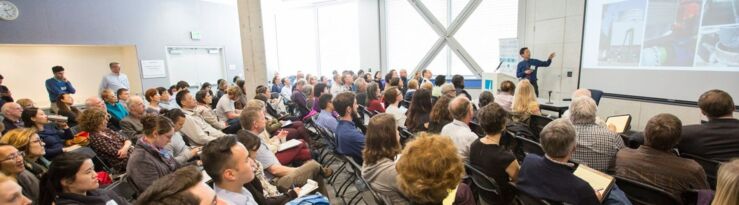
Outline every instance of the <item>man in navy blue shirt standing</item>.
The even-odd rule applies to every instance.
[[[520,49],[519,53],[523,59],[522,61],[518,63],[517,68],[516,76],[520,79],[528,79],[534,88],[537,98],[539,95],[537,80],[537,75],[538,67],[547,67],[551,64],[552,60],[555,56],[554,52],[550,53],[547,61],[543,61],[536,59],[531,59],[530,57],[531,55],[529,50],[526,46]]]
[[[58,107],[56,106],[56,102],[59,96],[66,93],[72,94],[76,93],[76,90],[64,75],[64,68],[58,65],[51,68],[54,75],[55,76],[45,81],[45,86],[47,90],[51,104],[51,108],[54,113],[58,112]]]

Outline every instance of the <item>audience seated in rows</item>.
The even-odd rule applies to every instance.
[[[283,123],[288,123],[287,121],[282,121],[268,114],[266,110],[266,104],[262,100],[249,100],[246,107],[255,107],[260,109],[264,111],[264,115],[267,121],[267,126],[265,129],[266,134],[275,135],[279,135],[281,130],[287,132],[286,140],[296,139],[311,143],[310,135],[308,133],[303,122],[298,120],[290,121],[287,125],[283,125]]]
[[[291,99],[294,104],[295,104],[298,115],[299,118],[302,119],[310,112],[309,108],[307,104],[307,95],[303,94],[302,90],[306,85],[306,81],[304,80],[298,80],[295,84],[293,93],[292,94]]]
[[[385,107],[382,102],[381,99],[381,94],[382,94],[378,84],[376,83],[371,83],[368,85],[367,92],[367,108],[366,106],[367,111],[372,112],[384,113],[385,111]]]
[[[250,100],[247,104],[246,109],[252,109],[263,113],[258,116],[241,115],[241,120],[248,120],[248,122],[241,123],[252,124],[249,128],[244,127],[244,129],[251,130],[251,127],[261,126],[263,127],[256,127],[263,130],[258,133],[258,137],[263,140],[271,152],[277,157],[281,164],[285,165],[294,164],[301,164],[304,162],[312,159],[311,152],[307,145],[305,140],[300,139],[301,144],[298,145],[292,148],[280,151],[279,148],[282,143],[286,142],[290,132],[296,132],[298,131],[292,128],[287,128],[275,131],[273,136],[267,131],[270,124],[276,124],[276,126],[281,127],[281,124],[275,120],[269,120],[265,118],[266,114],[264,103],[258,100]]]
[[[405,127],[405,122],[407,118],[406,113],[407,109],[400,106],[400,102],[403,100],[403,96],[399,88],[394,86],[389,86],[386,90],[383,97],[384,103],[387,107],[386,108],[385,113],[392,114],[396,121],[398,127]]]
[[[124,88],[119,88],[121,89],[116,90],[116,96],[119,102],[123,105],[126,110],[128,110],[128,107],[127,102],[130,98],[130,93],[128,89]]]
[[[365,142],[365,136],[360,131],[352,120],[352,116],[357,112],[358,107],[354,94],[350,92],[343,92],[334,98],[333,102],[340,119],[336,129],[335,135],[337,143],[337,151],[341,154],[351,157],[359,164],[363,163],[362,152]]]
[[[155,114],[160,112],[161,108],[159,104],[161,97],[158,90],[155,88],[151,88],[146,90],[144,94],[144,98],[147,102],[145,111],[149,114]]]
[[[218,118],[218,117],[211,105],[213,101],[213,96],[206,90],[201,90],[195,93],[195,98],[198,104],[193,111],[194,114],[202,119],[214,128],[219,130],[223,130],[229,125],[223,120]]]
[[[233,137],[227,136],[212,141],[205,145],[201,155],[203,162],[203,167],[206,172],[213,180],[214,184],[213,188],[219,198],[233,205],[257,205],[255,198],[244,186],[255,179],[253,170],[253,166],[249,157],[249,151]]]
[[[588,89],[580,88],[582,89],[578,89],[573,92],[572,97],[573,100],[579,97],[583,97],[592,98],[591,93],[592,92]],[[607,126],[604,120],[598,116],[595,116],[595,123],[600,126],[605,127],[609,129],[610,130],[614,130],[616,129],[609,128]],[[571,114],[571,109],[568,109],[563,113],[561,118],[569,119]],[[597,104],[596,102],[596,106],[597,108]],[[572,105],[569,106],[572,107]]]
[[[433,133],[440,133],[444,126],[452,122],[453,118],[449,110],[449,105],[451,101],[454,97],[447,95],[443,95],[434,103],[429,116],[430,119],[428,125],[428,132]]]
[[[336,133],[336,129],[338,125],[338,121],[334,114],[334,105],[331,100],[332,100],[333,96],[332,94],[324,94],[319,97],[319,107],[321,108],[321,112],[317,116],[315,121],[317,125],[332,132],[332,133]]]
[[[453,118],[453,121],[444,125],[440,133],[441,135],[450,137],[457,149],[457,153],[461,157],[463,161],[468,162],[470,155],[470,145],[479,138],[470,128],[468,125],[471,122],[474,115],[471,102],[465,96],[459,96],[452,99],[447,108],[445,108]],[[443,95],[442,99],[448,97]]]
[[[520,166],[514,155],[509,148],[501,144],[502,135],[509,116],[507,112],[500,106],[496,103],[491,103],[478,110],[477,117],[481,127],[485,131],[485,136],[474,141],[469,148],[469,163],[482,171],[485,175],[494,179],[501,190],[500,197],[503,201],[498,201],[494,196],[484,195],[482,197],[491,202],[496,202],[500,204],[510,204],[515,196],[515,188],[507,182],[516,182]]]
[[[95,204],[114,204],[125,205],[129,203],[112,191],[100,189],[99,183],[92,160],[86,155],[75,153],[65,153],[54,159],[47,172],[41,179],[41,187],[38,205],[52,205]]]
[[[218,129],[214,128],[210,125],[202,118],[196,115],[194,111],[197,107],[197,103],[194,98],[192,94],[187,90],[183,90],[178,93],[176,98],[178,104],[182,109],[186,116],[186,120],[181,131],[184,136],[188,137],[195,145],[199,145],[201,146],[206,144],[214,139],[225,136],[225,133]]]
[[[454,86],[455,90],[455,96],[464,95],[468,100],[472,100],[472,98],[470,94],[465,90],[464,89],[464,77],[461,75],[460,75],[457,74],[452,77],[452,85]]]
[[[577,133],[577,147],[571,158],[579,163],[583,163],[596,170],[610,174],[614,173],[614,168],[617,152],[625,147],[624,143],[620,136],[616,133],[609,131],[606,127],[596,124],[596,119],[597,109],[595,101],[589,97],[578,97],[572,100],[570,109],[571,115],[569,119],[573,124]]]
[[[663,189],[680,200],[682,192],[695,189],[709,189],[705,172],[701,166],[696,162],[690,159],[681,158],[672,153],[672,149],[680,142],[682,123],[678,118],[670,114],[658,114],[650,119],[647,123],[645,129],[645,144],[636,149],[624,149],[618,152],[616,160],[616,175],[631,179]]]
[[[446,76],[444,75],[438,75],[435,77],[435,81],[433,83],[434,86],[432,92],[432,97],[436,97],[437,98],[441,96],[442,95],[441,88],[442,85],[446,84]]]
[[[1,111],[3,116],[3,120],[4,130],[2,130],[2,134],[6,133],[10,130],[20,127],[24,127],[23,122],[21,119],[23,109],[20,104],[13,102],[8,102],[3,105]]]
[[[452,142],[448,137],[437,135],[429,135],[422,133],[406,145],[395,165],[398,173],[396,180],[401,192],[408,200],[412,204],[442,204],[442,201],[448,201],[454,204],[465,205],[475,205],[475,200],[469,187],[461,181],[464,174],[464,165],[462,160],[456,153],[457,151]]]
[[[431,91],[427,89],[418,89],[414,94],[412,100],[410,104],[409,111],[406,113],[407,117],[405,124],[410,131],[414,133],[420,132],[428,130],[428,125],[430,121],[430,115],[433,105],[431,101]]]
[[[1,201],[8,205],[32,205],[33,200],[22,194],[22,188],[13,178],[9,177],[2,173],[0,173],[0,190],[4,190],[0,194],[0,201]]]
[[[245,136],[246,132],[241,131],[238,135],[243,135],[238,137],[238,141],[246,147],[249,152],[249,157],[252,164],[253,162],[253,168],[255,179],[245,185],[246,189],[254,196],[255,200],[258,204],[275,205],[285,204],[287,202],[298,197],[298,194],[301,188],[292,188],[283,193],[274,185],[268,180],[264,173],[264,167],[257,159],[257,153],[262,144],[260,138]]]
[[[26,169],[24,159],[23,153],[13,146],[8,144],[0,143],[0,160],[0,173],[5,175],[11,178],[19,184],[22,188],[22,195],[31,199],[38,199],[39,193],[39,180],[33,173]]]
[[[137,142],[143,133],[143,126],[141,120],[146,114],[144,102],[141,98],[137,96],[132,96],[126,103],[128,106],[129,115],[123,118],[120,123],[121,127],[121,134],[126,137],[133,142]]]
[[[116,120],[120,121],[128,115],[128,111],[126,109],[123,105],[118,99],[113,91],[109,89],[106,89],[101,93],[101,97],[105,103],[106,109],[107,107],[107,111],[111,116],[111,117],[116,119]]]
[[[108,128],[115,131],[119,131],[121,130],[120,121],[115,118],[110,117],[107,111],[107,108],[104,103],[100,98],[94,97],[90,97],[85,100],[86,109],[98,108],[99,109],[107,116],[108,121],[105,123],[107,128]],[[77,119],[78,121],[78,126],[81,127],[82,122],[81,118],[81,114]]]
[[[173,172],[181,166],[175,159],[172,153],[164,148],[170,141],[175,131],[173,122],[167,117],[159,115],[151,115],[143,117],[141,121],[143,125],[143,135],[136,144],[133,152],[130,156],[127,166],[128,174],[134,187],[138,190],[144,190],[151,185],[154,180]]]
[[[603,198],[602,193],[595,190],[585,181],[579,178],[573,174],[575,165],[569,162],[577,146],[576,137],[576,130],[570,122],[564,119],[557,119],[545,126],[540,135],[541,144],[546,156],[540,156],[533,154],[528,154],[523,161],[521,166],[516,185],[519,191],[536,198],[581,205],[594,204],[602,204],[598,201]]]
[[[721,166],[718,171],[718,180],[715,195],[712,204],[715,205],[730,205],[739,204],[739,189],[736,188],[739,187],[739,159],[734,159],[722,165]]]
[[[697,101],[702,114],[708,118],[708,122],[692,125],[687,125],[682,128],[682,135],[681,140],[677,146],[680,152],[693,154],[705,158],[725,162],[737,157],[739,157],[739,121],[732,115],[735,110],[735,104],[731,96],[723,90],[711,90],[702,94]]]
[[[480,93],[478,100],[478,107],[482,108],[489,104],[494,103],[495,99],[494,95],[489,91],[484,91]]]
[[[138,205],[167,205],[200,204],[225,205],[230,204],[216,195],[215,191],[202,182],[203,177],[195,166],[189,166],[184,168],[179,169],[173,173],[160,178],[153,182],[151,186],[138,197],[135,204]]]
[[[228,122],[230,125],[231,121],[237,119],[241,111],[240,109],[236,109],[235,105],[237,100],[239,100],[241,93],[241,89],[236,86],[232,86],[227,89],[227,98],[221,98],[217,104],[215,110],[216,115],[217,115],[219,120],[222,121]]]
[[[101,109],[94,107],[85,110],[80,117],[79,122],[80,131],[84,131],[89,133],[89,147],[109,166],[119,172],[125,172],[127,162],[132,151],[132,142],[117,132],[107,128],[106,124],[111,117]]]
[[[359,78],[354,82],[354,86],[356,89],[355,93],[358,105],[367,106],[367,92],[368,84],[365,80],[364,78]]]
[[[419,87],[419,83],[418,80],[414,79],[411,79],[407,84],[407,89],[405,93],[404,91],[404,99],[402,100],[408,101],[412,101],[413,96],[417,89],[418,91]]]
[[[186,121],[186,117],[184,113],[179,109],[170,109],[172,110],[163,111],[162,115],[170,119],[173,123],[175,132],[167,145],[163,148],[169,150],[174,157],[174,158],[178,163],[183,165],[190,164],[190,160],[197,157],[197,153],[201,150],[202,147],[193,146],[192,148],[186,144],[185,140],[182,135],[181,130]]]
[[[67,123],[69,127],[73,127],[77,126],[78,123],[76,119],[81,113],[81,111],[74,106],[74,100],[71,95],[71,94],[66,93],[61,95],[60,95],[58,101],[57,99],[57,104],[58,110],[57,114],[64,116],[68,118]]]
[[[541,115],[540,109],[535,95],[534,88],[528,80],[520,80],[515,90],[515,92],[511,106],[512,119],[516,122],[528,122],[530,115]]]
[[[496,96],[495,94],[495,103],[499,104],[502,108],[508,112],[512,112],[512,104],[514,97],[514,95],[516,88],[515,84],[513,82],[506,80],[507,81],[503,81],[500,85],[500,90]]]
[[[265,140],[260,140],[261,145],[257,151],[256,160],[260,162],[263,166],[267,179],[273,181],[280,191],[284,192],[289,189],[294,185],[301,186],[306,183],[307,179],[313,179],[320,183],[320,192],[325,195],[327,193],[325,185],[322,184],[323,180],[319,177],[327,177],[331,175],[333,171],[328,168],[322,168],[320,164],[313,160],[306,161],[300,166],[296,168],[282,165],[279,160],[273,152],[269,150]],[[264,119],[263,109],[249,109],[244,110],[240,116],[243,129],[237,135],[239,138],[248,137],[258,138],[259,133],[263,132],[266,125]],[[244,141],[240,139],[239,141]]]
[[[23,110],[21,119],[23,120],[25,127],[38,130],[38,134],[44,142],[46,151],[45,157],[48,159],[52,159],[63,152],[68,152],[70,148],[65,148],[65,140],[71,139],[74,137],[68,125],[64,123],[51,123],[44,111],[37,108],[29,108]]]
[[[9,144],[25,154],[23,158],[25,169],[33,174],[38,179],[47,171],[50,161],[44,158],[46,151],[44,147],[45,144],[39,136],[36,129],[28,128],[18,128],[8,132],[0,138],[0,144]]]
[[[398,156],[401,150],[398,131],[395,126],[396,121],[391,114],[384,113],[373,116],[370,120],[366,137],[365,147],[363,151],[363,159],[366,159],[362,165],[362,176],[378,194],[385,204],[409,204],[409,201],[401,193],[396,181],[397,172],[395,164],[395,160]]]

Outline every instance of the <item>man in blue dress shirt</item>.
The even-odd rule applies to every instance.
[[[520,49],[519,53],[523,59],[522,61],[518,63],[516,75],[518,79],[528,79],[534,88],[537,98],[539,95],[537,80],[537,75],[538,67],[547,67],[551,64],[552,60],[555,56],[554,52],[550,53],[547,61],[543,61],[536,59],[531,59],[530,57],[531,55],[529,50],[526,46]],[[531,67],[534,66],[533,70]]]

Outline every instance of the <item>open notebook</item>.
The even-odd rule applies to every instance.
[[[573,174],[578,177],[585,181],[595,190],[603,190],[603,196],[607,196],[613,186],[615,182],[615,178],[614,177],[604,173],[591,168],[583,164],[579,164],[577,168]],[[608,197],[603,197],[604,199]]]
[[[631,119],[631,116],[627,114],[628,115],[623,115],[611,116],[606,119],[606,124],[613,124],[616,128],[616,132],[618,133],[622,133],[627,130],[626,129],[630,123]]]
[[[292,139],[280,144],[277,151],[280,152],[297,146],[301,144],[302,143],[300,140]]]

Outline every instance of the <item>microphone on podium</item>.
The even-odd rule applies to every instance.
[[[546,104],[553,104],[552,100],[551,102],[551,97],[552,91],[548,91],[548,102],[547,100]]]

